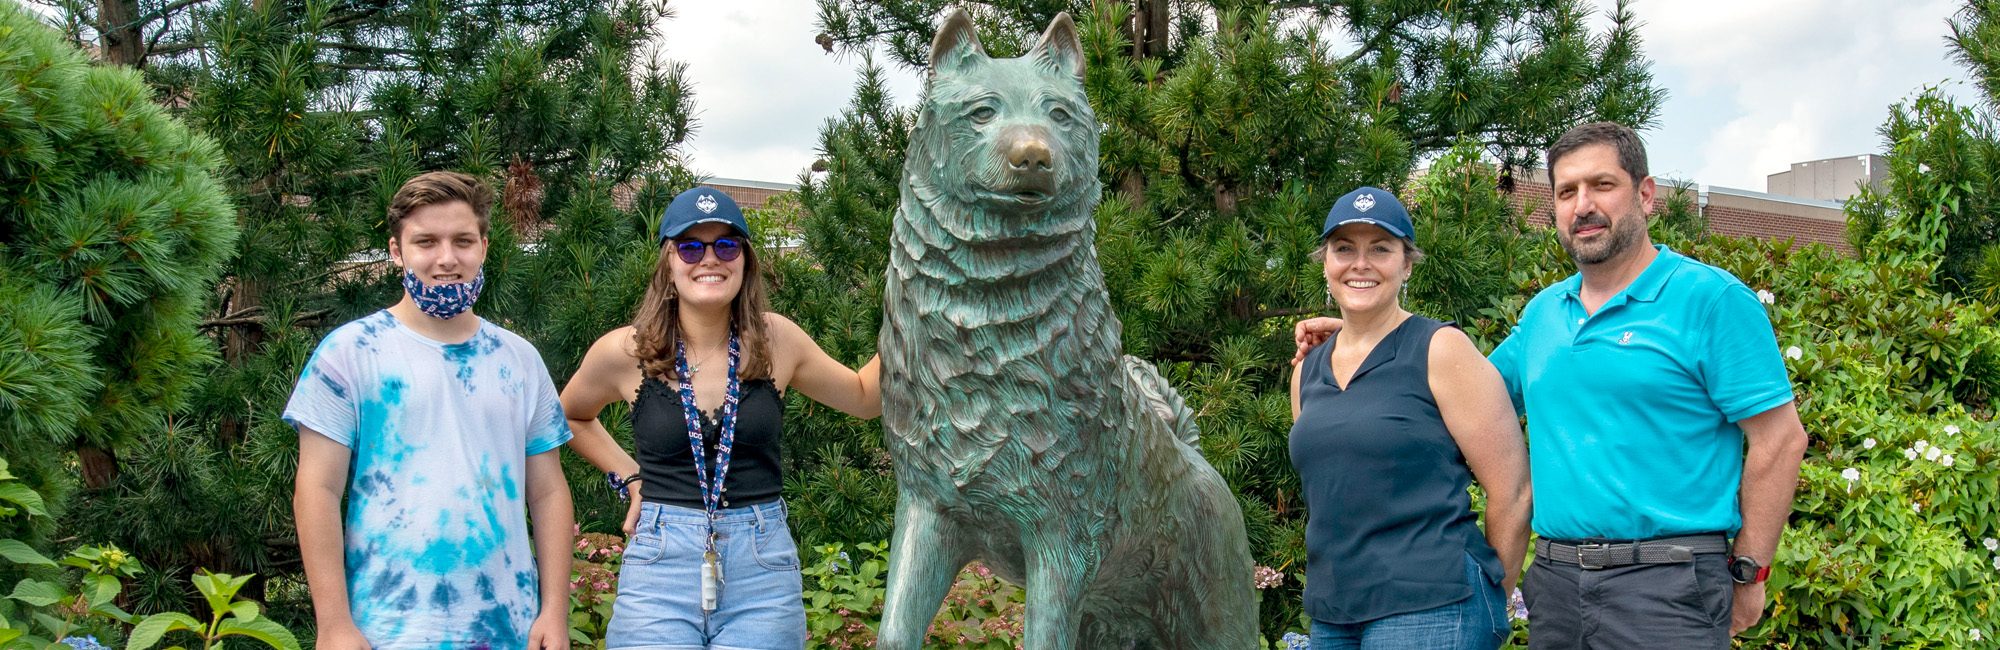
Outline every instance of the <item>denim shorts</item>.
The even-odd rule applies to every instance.
[[[624,556],[607,636],[607,648],[651,650],[786,650],[803,648],[807,639],[799,556],[788,526],[783,501],[722,510],[716,525],[716,547],[721,557],[723,579],[716,610],[706,615],[701,611],[701,568],[708,530],[707,514],[702,510],[643,502],[640,517]]]
[[[1508,618],[1506,598],[1498,585],[1489,580],[1480,565],[1468,555],[1464,558],[1466,579],[1472,587],[1472,595],[1462,600],[1435,608],[1388,616],[1359,624],[1331,624],[1315,620],[1311,626],[1310,645],[1313,650],[1363,649],[1368,650],[1492,650],[1500,646],[1511,634],[1511,624]]]

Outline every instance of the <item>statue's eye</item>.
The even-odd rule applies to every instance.
[[[991,107],[983,106],[971,112],[969,116],[975,123],[984,124],[990,122],[997,115],[997,111]]]
[[[1055,107],[1050,111],[1050,116],[1056,123],[1066,125],[1072,122],[1072,116],[1067,110],[1061,107]]]

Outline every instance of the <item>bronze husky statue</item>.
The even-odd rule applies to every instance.
[[[954,10],[934,40],[926,94],[911,141],[892,238],[884,324],[881,335],[885,427],[899,490],[879,648],[916,649],[961,567],[977,559],[1026,590],[1025,647],[1031,650],[1134,648],[1255,648],[1257,642],[1250,559],[1238,502],[1199,453],[1191,411],[1149,363],[1122,354],[1120,323],[1111,310],[1094,248],[1099,130],[1082,85],[1084,57],[1072,19],[1060,14],[1026,57],[994,60],[983,52],[967,14]]]

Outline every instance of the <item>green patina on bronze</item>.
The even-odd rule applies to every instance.
[[[1150,363],[1121,354],[1121,325],[1111,310],[1095,252],[1093,210],[1098,198],[1098,128],[1082,86],[1083,53],[1069,16],[1059,15],[1037,46],[1020,59],[991,59],[981,50],[968,15],[954,11],[933,43],[931,75],[912,139],[891,246],[885,320],[881,336],[885,428],[900,490],[879,648],[917,649],[956,573],[975,558],[1027,590],[1025,646],[1033,650],[1129,648],[1255,648],[1257,641],[1250,558],[1239,506],[1219,474],[1201,458],[1191,412]]]

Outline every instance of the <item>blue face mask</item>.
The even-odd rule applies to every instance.
[[[483,267],[470,282],[426,286],[412,271],[406,270],[402,278],[403,287],[423,313],[436,318],[449,320],[469,310],[478,298],[484,283]]]

